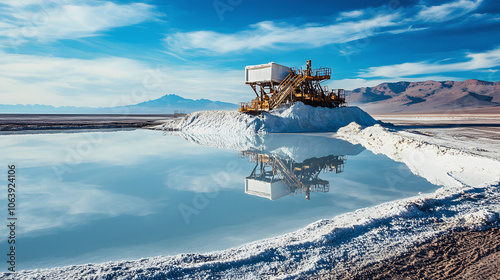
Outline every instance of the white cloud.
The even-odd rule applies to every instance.
[[[195,169],[196,171],[191,170],[188,166],[181,166],[177,169],[170,170],[166,175],[165,186],[169,189],[183,191],[188,191],[202,193],[214,193],[226,189],[231,189],[236,188],[240,190],[243,180],[250,172],[241,168],[235,171],[229,172],[223,171],[226,164],[223,164],[219,162],[214,162],[211,169]],[[239,162],[234,162],[237,164],[242,164]],[[194,166],[190,162],[190,167]]]
[[[341,12],[334,23],[324,25],[311,23],[300,26],[289,24],[280,24],[270,21],[260,22],[249,26],[249,28],[232,33],[223,33],[211,31],[202,31],[180,32],[168,35],[165,39],[171,51],[180,53],[195,50],[197,54],[226,54],[231,52],[273,48],[277,49],[292,46],[296,48],[312,48],[332,44],[338,44],[350,42],[383,34],[399,34],[409,32],[420,31],[428,29],[438,22],[448,21],[465,15],[477,9],[481,4],[483,0],[459,0],[436,6],[426,6],[422,5],[392,9],[388,6]]]
[[[130,195],[118,193],[106,190],[100,186],[76,183],[61,182],[47,178],[43,180],[34,182],[35,181],[25,180],[23,191],[23,199],[20,204],[24,226],[21,230],[21,234],[28,236],[34,236],[46,231],[62,228],[70,228],[71,226],[80,225],[93,220],[105,217],[114,217],[122,215],[128,215],[143,216],[155,213],[158,207],[158,202],[152,202],[146,199]]]
[[[32,5],[41,5],[45,2],[51,2],[56,3],[59,1],[55,1],[37,0],[25,0],[21,1],[17,0],[3,0],[2,3],[2,4],[13,7],[24,7]]]
[[[420,31],[428,29],[428,27],[413,28],[415,27],[412,26],[408,26],[410,27],[399,29],[398,29],[387,31],[387,33],[394,34],[399,34],[409,32]]]
[[[91,59],[79,59],[0,53],[0,98],[3,104],[44,104],[58,106],[81,106],[102,107],[135,104],[147,100],[154,99],[169,93],[178,94],[186,98],[207,98],[224,101],[235,102],[235,96],[241,97],[243,101],[252,96],[252,91],[245,88],[243,71],[205,68],[182,66],[175,67],[165,66],[155,67],[140,61],[116,57],[107,57]]]
[[[358,18],[364,15],[366,13],[362,10],[352,10],[354,11],[349,11],[341,12],[339,18],[338,16],[337,20],[343,20],[349,18]]]
[[[216,174],[227,166],[228,160],[220,158],[220,150],[212,149],[176,137],[164,137],[161,131],[137,130],[136,131],[96,132],[49,134],[12,135],[8,137],[0,137],[0,149],[5,162],[15,162],[27,170],[40,170],[44,171],[31,173],[34,177],[28,178],[28,173],[23,180],[22,196],[21,204],[23,224],[23,233],[37,234],[41,231],[81,224],[99,218],[126,215],[144,216],[154,213],[168,201],[160,197],[152,201],[142,197],[113,190],[106,186],[71,181],[75,172],[82,172],[82,166],[104,165],[111,167],[135,166],[141,163],[150,161],[155,158],[154,162],[161,162],[166,166],[186,167],[185,171],[192,167],[192,158],[201,158],[200,167],[208,160],[214,163],[210,168],[213,172],[205,171],[206,166],[197,170],[199,178],[199,173]],[[201,188],[201,181],[196,180],[197,176],[177,172],[175,178],[185,175],[186,181],[179,181],[179,185],[174,187],[185,186],[184,190],[195,191],[197,187],[190,188],[190,183],[195,183]],[[234,186],[233,182],[237,182],[241,185],[241,179],[247,175],[235,168],[239,173],[232,174],[228,187]],[[204,182],[215,186],[216,181],[207,175]],[[175,169],[166,168],[163,176],[167,178],[168,173]],[[1,234],[0,241],[7,235]],[[228,157],[234,156],[229,152]]]
[[[436,6],[432,6],[428,7],[426,6],[422,7],[420,12],[418,13],[417,18],[423,20],[427,22],[442,22],[457,18],[477,9],[484,0],[469,1],[471,0],[460,0],[458,1],[451,2]]]
[[[369,19],[337,23],[329,25],[306,25],[302,26],[284,25],[279,26],[275,23],[270,21],[262,22],[253,25],[247,30],[241,31],[231,34],[226,34],[210,31],[197,31],[184,33],[180,32],[167,36],[166,41],[172,50],[181,52],[185,50],[194,49],[210,53],[223,54],[235,51],[256,49],[275,48],[279,48],[285,45],[300,45],[304,47],[316,47],[336,43],[344,43],[361,39],[383,33],[383,28],[389,27],[397,25],[399,14],[394,13],[386,15],[379,15]]]
[[[51,134],[13,135],[9,137],[0,137],[0,149],[4,151],[2,155],[6,162],[12,161],[25,168],[50,167],[54,172],[47,175],[55,178],[66,177],[78,169],[79,164],[105,164],[109,166],[131,166],[148,160],[153,156],[163,161],[174,158],[181,159],[185,157],[209,157],[218,153],[216,150],[203,148],[204,147],[187,141],[181,141],[173,137],[163,137],[161,131],[106,131],[97,133],[93,132]],[[137,147],[131,150],[130,146]]]
[[[469,71],[485,69],[500,66],[500,47],[492,50],[480,53],[469,53],[465,56],[469,61],[450,63],[443,63],[443,61],[432,63],[426,61],[411,63],[405,63],[385,66],[371,67],[359,75],[361,77],[405,77],[417,75],[438,73],[455,72]]]
[[[88,1],[76,0],[67,0],[45,1],[32,0],[30,1],[6,1],[0,13],[0,23],[3,27],[0,31],[0,44],[4,46],[15,46],[32,41],[49,42],[61,39],[74,39],[98,35],[102,32],[116,27],[133,25],[156,17],[152,6],[144,3],[116,4],[112,2],[92,0]]]

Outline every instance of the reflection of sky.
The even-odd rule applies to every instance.
[[[217,149],[198,145],[175,136],[164,136],[158,131],[138,130],[134,131],[64,134],[6,135],[0,136],[0,147],[5,151],[2,164],[15,161],[18,165],[19,199],[18,214],[20,226],[18,230],[20,269],[143,257],[188,252],[206,251],[225,248],[298,229],[320,218],[330,218],[341,213],[416,194],[420,191],[430,191],[434,187],[423,179],[415,176],[403,165],[367,151],[348,157],[343,174],[321,173],[319,177],[330,181],[330,193],[311,193],[311,201],[304,200],[303,194],[288,196],[272,201],[244,193],[244,178],[251,173],[254,163],[238,158],[237,151]],[[179,209],[183,205],[195,211],[189,218],[190,224],[186,223]],[[318,143],[325,144],[323,137],[314,136],[307,140],[310,147]],[[287,149],[292,152],[303,148],[288,143]],[[6,232],[2,228],[1,242],[4,247]]]

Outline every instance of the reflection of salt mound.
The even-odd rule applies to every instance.
[[[244,114],[234,111],[205,111],[192,113],[179,120],[168,122],[157,128],[162,128],[168,130],[178,130],[191,133],[211,133],[234,134],[244,133],[248,134],[261,133],[284,133],[307,132],[330,132],[335,131],[351,122],[355,122],[363,126],[370,126],[378,123],[368,114],[357,107],[328,108],[320,107],[312,107],[297,101],[292,107],[278,109],[268,113],[264,113],[261,117]]]
[[[298,135],[276,134],[269,134],[264,136],[264,144],[262,152],[274,155],[283,158],[288,158],[292,159],[296,162],[302,162],[307,159],[325,157],[333,155],[356,155],[366,149],[361,145],[357,144],[353,144],[347,141],[339,139],[317,135]]]
[[[313,158],[318,158],[333,155],[356,155],[365,149],[362,145],[354,144],[344,140],[320,135],[294,134],[267,134],[261,135],[255,134],[251,135],[245,134],[236,135],[229,137],[219,134],[193,134],[180,132],[179,135],[190,141],[201,145],[213,147],[240,151],[247,150],[257,151],[260,153],[271,154],[283,158],[290,158],[297,162],[301,162],[306,159]]]
[[[212,147],[216,148],[234,150],[238,151],[252,149],[260,149],[262,146],[263,139],[262,135],[254,134],[235,134],[228,138],[227,134],[205,133],[180,132],[174,131],[172,134],[180,136],[191,142],[204,146]]]

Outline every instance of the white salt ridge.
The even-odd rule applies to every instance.
[[[455,149],[448,148],[409,138],[403,135],[409,135],[408,133],[392,132],[380,125],[376,125],[363,129],[357,124],[354,123],[340,129],[337,133],[338,136],[353,143],[358,143],[375,153],[381,153],[386,155],[396,161],[404,162],[410,169],[415,174],[425,178],[430,182],[437,185],[452,186],[457,187],[463,185],[474,186],[482,183],[495,181],[500,179],[500,162],[493,159],[478,156]],[[442,175],[447,173],[447,177]]]
[[[204,111],[192,113],[179,120],[179,119],[166,121],[165,124],[155,127],[158,129],[181,131],[185,133],[200,134],[222,134],[226,135],[245,134],[313,132],[332,132],[352,122],[365,126],[373,125],[377,123],[369,114],[357,107],[328,108],[320,107],[312,107],[297,101],[293,106],[280,108],[269,113],[264,113],[261,117],[240,113],[236,111]]]
[[[328,220],[320,220],[298,231],[281,236],[252,243],[226,250],[203,254],[186,254],[137,260],[83,265],[21,272],[15,275],[3,273],[0,277],[7,279],[170,279],[254,279],[258,278],[295,279],[325,273],[331,276],[346,276],[347,271],[394,256],[439,234],[463,228],[483,228],[487,223],[498,222],[500,210],[500,162],[414,140],[378,126],[363,129],[358,125],[352,124],[338,132],[340,137],[362,145],[376,153],[381,153],[408,165],[413,172],[432,182],[445,185],[434,193],[386,203],[340,215]]]

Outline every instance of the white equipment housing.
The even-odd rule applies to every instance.
[[[273,182],[268,182],[247,178],[246,177],[245,184],[245,193],[266,198],[271,199],[269,200],[274,200],[287,195],[290,194],[288,187],[284,184],[282,180],[277,181]]]
[[[278,84],[285,79],[285,77],[289,74],[290,68],[282,65],[277,64],[273,62],[266,64],[247,66],[245,68],[245,80],[246,84],[257,84],[274,83]]]

